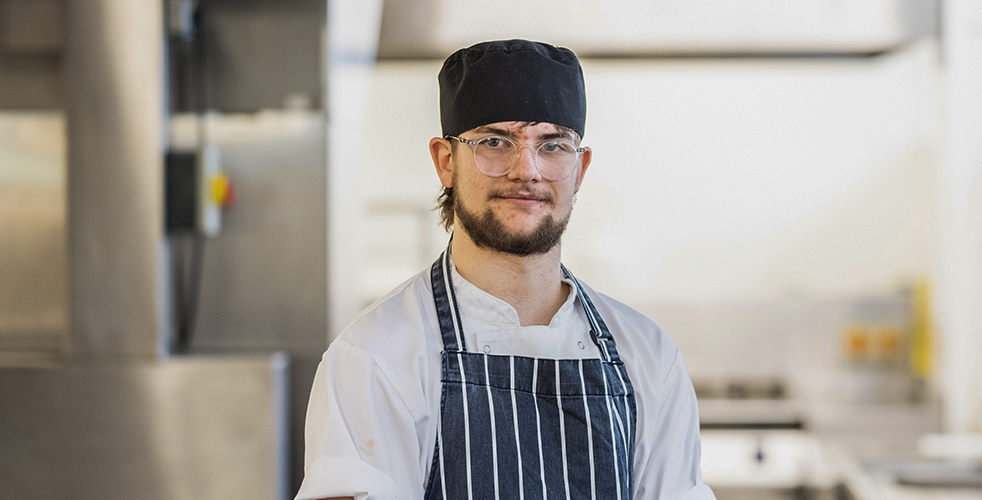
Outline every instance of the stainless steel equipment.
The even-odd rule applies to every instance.
[[[286,355],[277,354],[267,357],[207,357],[125,365],[89,365],[64,368],[4,368],[0,382],[0,498],[72,498],[91,499],[142,498],[203,500],[288,498],[286,402],[288,391],[288,363]]]
[[[54,126],[36,135],[68,148],[51,161],[30,161],[34,152],[65,149],[42,144],[17,155],[6,154],[23,136],[0,146],[0,317],[0,498],[288,498],[299,484],[303,414],[316,362],[326,346],[325,118],[321,93],[325,2],[184,2],[210,8],[212,74],[218,111],[250,112],[287,105],[300,125],[260,139],[232,135],[227,168],[238,177],[246,203],[208,249],[203,284],[205,310],[192,358],[170,358],[168,343],[173,321],[170,245],[164,235],[162,166],[167,139],[164,11],[169,1],[92,0],[0,0],[0,87],[19,78],[27,82],[0,99],[0,106],[36,113],[37,108],[54,109]],[[4,182],[14,176],[38,176],[42,162],[47,176],[30,185]],[[272,73],[291,85],[268,86],[260,76]],[[45,68],[30,81],[18,69]],[[32,119],[4,121],[16,132]],[[255,70],[243,85],[240,68]],[[269,68],[289,60],[287,72]],[[301,45],[303,56],[283,57]],[[43,33],[30,26],[50,21]],[[48,87],[62,89],[53,97],[45,93]],[[238,357],[211,357],[221,351]],[[13,21],[24,25],[8,32]]]

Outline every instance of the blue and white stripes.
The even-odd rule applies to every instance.
[[[431,280],[443,337],[441,414],[434,460],[426,490],[426,499],[631,499],[636,410],[633,389],[624,365],[620,362],[612,336],[579,283],[573,279],[594,333],[601,357],[590,359],[548,359],[467,352],[450,274],[449,259],[445,253],[431,268]]]

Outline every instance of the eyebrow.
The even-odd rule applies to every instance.
[[[518,134],[512,131],[486,125],[475,128],[473,132],[480,134],[491,134],[503,136],[512,139],[517,139]],[[564,139],[575,140],[569,133],[557,132],[542,134],[534,138],[539,142],[554,139]]]

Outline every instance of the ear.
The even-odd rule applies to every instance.
[[[576,173],[576,181],[574,193],[578,192],[586,172],[592,160],[592,151],[588,146],[583,153],[582,152],[579,158],[580,164]]]
[[[430,154],[438,175],[443,186],[449,188],[453,188],[453,171],[454,165],[451,154],[451,145],[449,141],[440,137],[435,137],[430,140],[429,145]]]

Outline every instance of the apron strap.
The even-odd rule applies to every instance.
[[[463,334],[463,330],[458,303],[452,281],[450,265],[450,248],[451,240],[447,248],[431,266],[430,277],[438,320],[445,351],[467,351]],[[597,346],[604,361],[619,363],[620,360],[613,337],[592,301],[581,284],[564,265],[560,265],[563,274],[574,283],[582,306],[590,323],[591,337]]]
[[[605,361],[619,363],[620,361],[614,340],[607,326],[600,315],[592,301],[581,284],[564,265],[561,265],[562,273],[575,284],[583,308],[590,323],[591,329],[590,333],[593,340],[600,350],[601,354]]]
[[[466,346],[463,336],[463,330],[457,301],[451,277],[449,256],[450,248],[448,243],[448,249],[432,264],[430,273],[432,289],[444,347],[445,351],[466,351]]]

